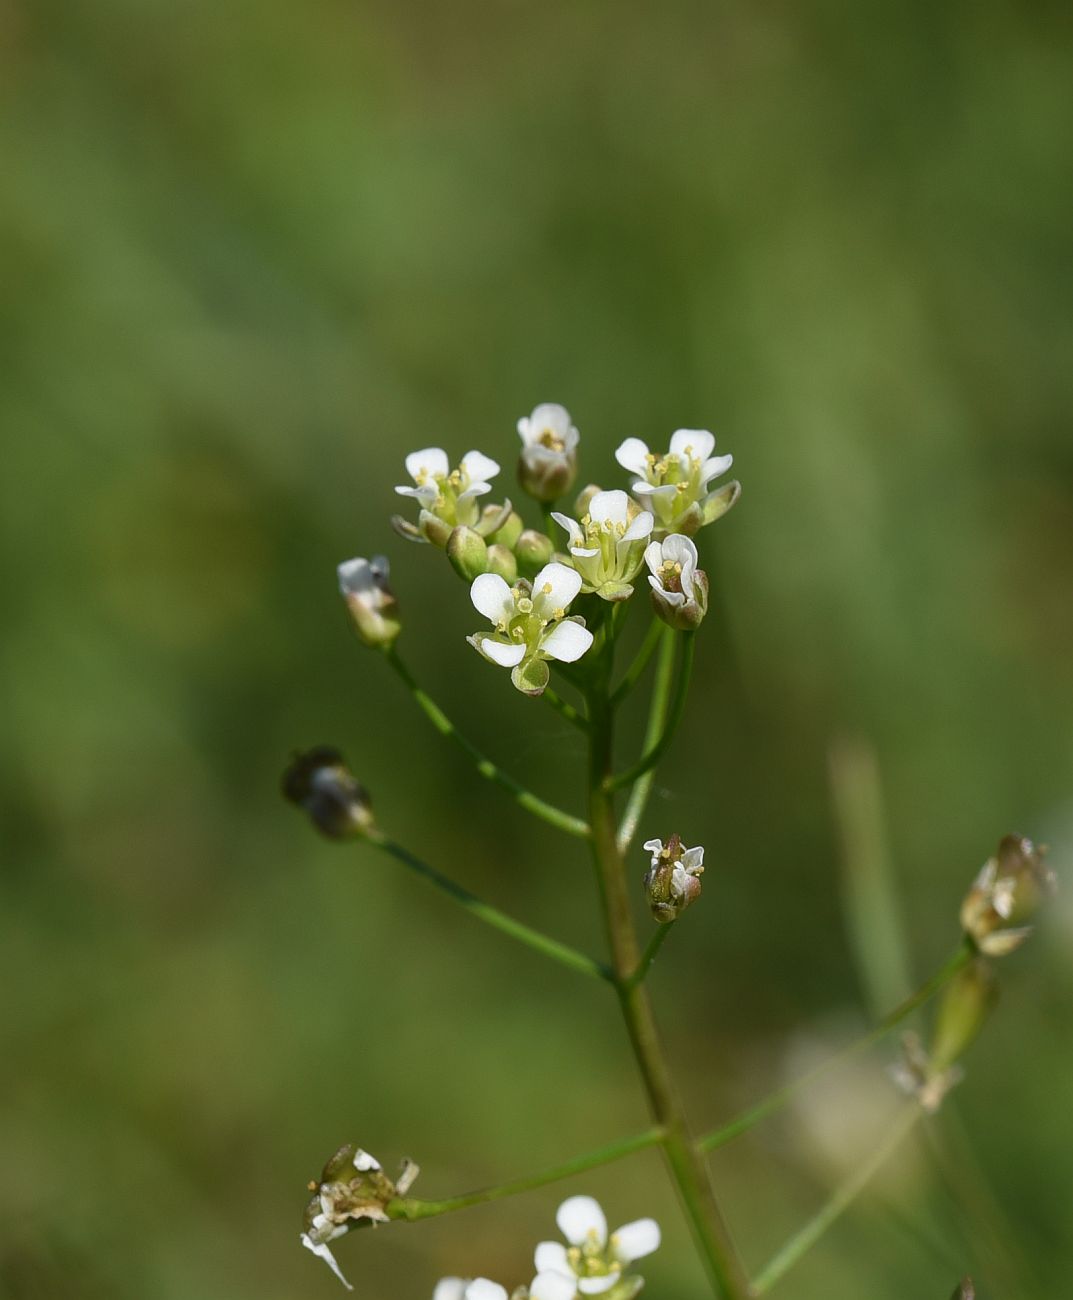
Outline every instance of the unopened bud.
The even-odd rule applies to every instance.
[[[996,853],[983,867],[962,904],[960,917],[962,926],[981,952],[989,956],[1005,955],[1019,946],[1032,931],[1032,921],[1043,902],[1054,893],[1056,885],[1054,874],[1044,863],[1044,850],[1025,837],[1008,835],[1001,840]]]
[[[541,532],[531,529],[527,529],[521,533],[514,546],[514,551],[520,570],[529,577],[535,576],[536,572],[551,560],[555,550],[552,540]]]
[[[513,510],[495,532],[488,536],[489,544],[500,544],[505,546],[509,549],[513,550],[524,528],[524,522],[519,514]]]
[[[933,1072],[945,1072],[962,1056],[978,1035],[999,997],[998,983],[990,966],[978,957],[960,970],[944,991],[937,1010],[930,1054],[930,1067]]]
[[[451,532],[446,549],[448,558],[452,566],[461,578],[470,582],[478,576],[488,571],[488,547],[481,535],[472,528],[465,526],[458,526]]]
[[[374,824],[370,796],[349,770],[340,752],[332,747],[318,746],[302,754],[296,754],[282,779],[282,792],[287,799],[305,810],[317,828],[329,838],[338,839],[354,838],[367,832]]]
[[[575,519],[582,520],[589,514],[589,508],[594,497],[602,491],[601,486],[594,484],[588,484],[579,494],[576,499],[574,509]]]
[[[488,571],[501,577],[509,584],[513,583],[518,575],[518,567],[514,553],[507,547],[501,544],[494,544],[488,548],[487,559]]]
[[[340,564],[337,569],[339,588],[360,638],[367,646],[389,648],[401,630],[397,600],[389,584],[389,564],[384,556],[376,556],[369,560],[359,557]]]
[[[426,540],[442,549],[446,546],[453,528],[452,524],[447,522],[431,511],[423,509],[419,512],[418,528],[421,534]]]
[[[970,1277],[965,1277],[955,1288],[950,1300],[975,1300],[976,1294],[974,1284]]]
[[[651,865],[644,879],[645,893],[654,919],[661,923],[673,922],[700,895],[702,888],[700,877],[703,872],[704,847],[684,848],[679,834],[672,834],[665,846],[661,840],[650,840],[643,845],[644,849],[651,854]]]

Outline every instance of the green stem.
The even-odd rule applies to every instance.
[[[583,714],[572,705],[563,699],[551,688],[547,687],[542,694],[541,698],[558,712],[569,722],[583,731],[588,730],[588,723]]]
[[[738,1256],[677,1097],[645,987],[630,980],[640,961],[621,853],[617,842],[612,794],[606,789],[612,754],[612,713],[607,692],[611,655],[607,653],[602,675],[593,682],[589,697],[590,739],[589,793],[593,856],[612,956],[612,966],[622,1014],[653,1118],[664,1131],[662,1143],[665,1158],[706,1270],[713,1294],[731,1300],[746,1300],[750,1293],[747,1276]]]
[[[366,834],[367,841],[394,858],[436,887],[477,918],[542,954],[575,971],[602,980],[612,979],[607,967],[572,948],[504,914],[428,864],[382,832],[374,829]]]
[[[626,671],[611,697],[611,704],[617,707],[628,695],[643,674],[666,626],[660,619],[653,618],[643,641],[634,659]]]
[[[456,1197],[438,1201],[425,1201],[401,1198],[389,1203],[386,1209],[390,1218],[414,1221],[434,1217],[523,1193],[621,1159],[634,1153],[662,1143],[664,1134],[662,1128],[652,1128],[646,1132],[608,1145],[541,1172]]]
[[[802,1090],[876,1044],[944,987],[973,956],[973,947],[966,939],[946,963],[913,994],[892,1011],[867,1034],[799,1078],[776,1091],[727,1124],[701,1138],[698,1145],[701,1151],[709,1152],[728,1143],[786,1105]]]
[[[643,983],[656,956],[673,927],[674,922],[658,924],[654,933],[627,982],[630,987]]]
[[[655,744],[664,727],[673,679],[675,640],[673,630],[660,624],[660,650],[643,747],[645,751]],[[617,839],[619,851],[624,853],[632,841],[647,803],[655,777],[654,769],[638,779],[631,792],[619,827]]]
[[[765,1295],[807,1252],[848,1208],[913,1129],[924,1113],[920,1106],[912,1102],[898,1116],[881,1144],[870,1157],[863,1161],[837,1189],[819,1212],[782,1247],[754,1281],[753,1290],[756,1295]]]
[[[470,758],[479,774],[510,792],[518,804],[539,818],[565,832],[586,839],[590,833],[587,823],[562,811],[534,794],[490,760],[459,731],[439,707],[419,685],[394,648],[386,652],[386,659],[408,688],[415,701],[438,732],[458,745]]]
[[[668,748],[681,721],[687,700],[695,646],[695,632],[686,632],[681,634],[682,645],[681,658],[674,697],[669,709],[668,719],[660,737],[643,755],[639,761],[626,771],[614,776],[609,774],[605,779],[605,788],[611,793],[632,784],[646,773],[655,768]]]

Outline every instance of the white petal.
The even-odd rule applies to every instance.
[[[369,561],[359,557],[341,563],[336,567],[340,593],[361,595],[372,592],[376,587],[373,568]]]
[[[603,491],[594,494],[589,504],[588,513],[593,520],[602,523],[627,524],[629,499],[625,491],[617,490]]]
[[[465,1290],[465,1300],[508,1300],[508,1294],[504,1287],[499,1284],[484,1278],[478,1278],[470,1283]]]
[[[471,600],[476,609],[494,624],[510,620],[514,615],[515,605],[513,595],[509,586],[501,576],[496,574],[486,573],[475,578],[470,589]]]
[[[488,482],[479,480],[471,483],[459,494],[458,498],[459,502],[486,494],[492,490],[492,485]]]
[[[620,1270],[614,1270],[609,1275],[602,1277],[584,1278],[578,1279],[578,1290],[583,1294],[598,1294],[610,1290],[617,1282],[620,1276]]]
[[[347,1280],[338,1265],[333,1254],[326,1244],[315,1244],[308,1235],[303,1233],[300,1237],[301,1244],[327,1263],[333,1272],[348,1290],[353,1290],[352,1286]]]
[[[500,471],[500,465],[496,462],[479,451],[471,450],[462,458],[461,467],[468,478],[473,481],[490,479]],[[486,485],[487,490],[490,490],[490,485]]]
[[[581,575],[573,568],[557,562],[551,562],[541,569],[534,579],[532,586],[534,609],[538,617],[546,618],[559,609],[566,609],[579,593],[582,583]]]
[[[680,580],[683,591],[692,594],[694,576],[697,567],[698,555],[696,546],[691,539],[681,534],[672,534],[663,541],[663,552],[666,559],[681,566]]]
[[[566,1247],[559,1241],[546,1241],[538,1244],[534,1257],[534,1266],[538,1274],[548,1272],[557,1272],[568,1277],[574,1275],[568,1262]]]
[[[586,653],[593,643],[594,637],[590,631],[576,622],[565,620],[553,627],[541,641],[541,650],[547,657],[561,662],[570,663],[574,662]]]
[[[375,1170],[379,1171],[381,1167],[380,1163],[371,1155],[358,1147],[355,1153],[353,1160],[354,1167],[360,1172],[365,1172],[371,1170]]]
[[[519,421],[519,431],[526,443],[537,442],[544,433],[549,431],[566,444],[567,448],[571,450],[571,432],[576,445],[577,435],[571,424],[571,418],[566,408],[557,403],[544,403],[536,406],[526,423],[526,431],[522,431],[522,421]]]
[[[464,1300],[465,1289],[468,1284],[467,1280],[455,1277],[445,1277],[439,1281],[434,1289],[433,1300]]]
[[[658,491],[665,491],[665,489],[659,489],[654,485],[645,481],[636,481],[632,486],[631,490],[635,496],[640,496],[651,495]],[[672,490],[677,490],[675,489],[672,484]]]
[[[664,847],[662,841],[658,839],[653,839],[644,843],[642,847],[646,851],[654,855],[661,855]]]
[[[439,488],[433,483],[429,483],[423,486],[413,487],[406,485],[395,486],[396,493],[403,496],[418,499],[423,505],[427,506],[433,503],[439,494]]]
[[[529,1289],[530,1300],[574,1300],[577,1292],[577,1279],[557,1271],[539,1272]]]
[[[649,511],[641,511],[629,526],[620,540],[624,542],[630,542],[643,539],[650,535],[654,526],[654,517]]]
[[[579,558],[591,558],[600,555],[600,548],[587,548],[583,546],[578,546],[570,545],[570,554]]]
[[[615,453],[615,458],[620,465],[629,471],[637,474],[642,478],[646,477],[648,466],[647,457],[649,453],[649,448],[644,442],[637,438],[627,438],[618,448]]]
[[[670,443],[670,453],[679,456],[689,455],[693,458],[702,462],[709,458],[715,445],[715,438],[709,431],[703,430],[680,429],[673,434]]]
[[[552,518],[568,533],[571,550],[574,546],[580,545],[584,539],[584,533],[577,521],[559,512],[552,512]]]
[[[590,1233],[594,1233],[600,1245],[605,1245],[607,1238],[607,1224],[605,1215],[598,1202],[592,1197],[580,1195],[569,1198],[560,1205],[556,1218],[560,1230],[571,1244],[580,1245],[587,1241]]]
[[[659,1247],[661,1239],[660,1229],[656,1221],[650,1218],[644,1218],[622,1226],[612,1235],[610,1244],[616,1258],[625,1265],[653,1252]]]
[[[709,480],[726,472],[730,469],[733,463],[733,457],[730,453],[723,456],[708,459],[702,466],[700,475],[702,488],[706,487]]]
[[[699,874],[703,871],[704,853],[704,846],[698,846],[684,850],[681,861],[684,869],[691,874]]]
[[[658,542],[651,542],[646,549],[644,555],[645,562],[653,575],[658,574],[664,559],[662,545]],[[658,589],[662,584],[654,577],[650,579]]]
[[[417,483],[423,470],[428,477],[445,477],[449,472],[449,464],[446,452],[439,448],[428,448],[409,454],[406,458],[405,463],[407,472]]]
[[[526,653],[526,648],[524,644],[501,642],[492,637],[483,636],[477,647],[484,656],[498,665],[513,668],[522,662]]]

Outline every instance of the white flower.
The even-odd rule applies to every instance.
[[[539,1243],[535,1253],[536,1278],[529,1291],[534,1300],[571,1300],[573,1292],[565,1289],[563,1283],[584,1295],[601,1294],[615,1286],[626,1266],[658,1249],[660,1242],[660,1230],[657,1223],[649,1217],[622,1226],[609,1235],[606,1218],[598,1202],[589,1196],[574,1196],[562,1203],[557,1214],[557,1223],[569,1245],[551,1241]]]
[[[477,633],[467,639],[484,657],[501,666],[511,668],[514,686],[528,695],[540,695],[547,686],[550,674],[546,661],[575,662],[590,648],[594,639],[581,618],[565,616],[567,609],[581,588],[581,576],[573,569],[554,561],[541,569],[531,584],[521,580],[511,588],[502,577],[491,573],[478,576],[471,586],[471,599],[476,609],[496,625],[494,634]]]
[[[660,839],[648,840],[642,847],[651,854],[651,865],[645,877],[644,885],[652,913],[656,920],[665,923],[675,920],[701,893],[701,877],[704,869],[704,847],[685,848],[677,834],[673,834],[665,846]]]
[[[433,1300],[508,1300],[508,1293],[504,1287],[485,1278],[465,1279],[454,1277],[447,1277],[440,1280],[434,1289]],[[520,1294],[516,1291],[515,1298]]]
[[[518,420],[517,429],[523,443],[519,464],[519,479],[524,489],[539,501],[552,502],[569,489],[576,473],[576,457],[579,435],[566,408],[553,402],[537,405],[530,416]]]
[[[652,534],[654,519],[650,512],[640,511],[623,490],[595,491],[590,500],[588,510],[580,523],[560,513],[553,513],[553,518],[568,532],[570,553],[583,580],[582,591],[595,593],[607,600],[624,600],[633,593],[630,584],[644,562],[644,542]]]
[[[675,532],[661,541],[653,541],[646,549],[644,559],[650,570],[649,582],[652,588],[653,605],[658,615],[667,623],[679,630],[695,630],[706,615],[708,600],[708,583],[706,574],[697,568],[698,552],[693,540]]]
[[[443,547],[453,529],[460,525],[477,528],[482,534],[494,531],[510,513],[509,503],[489,519],[482,519],[478,499],[492,490],[489,480],[499,472],[501,466],[477,450],[468,451],[457,468],[451,470],[446,452],[439,448],[428,448],[408,455],[404,464],[415,485],[398,485],[395,490],[397,494],[415,499],[421,508],[417,527],[397,516],[392,521],[398,531],[412,540],[427,540]]]
[[[389,583],[389,562],[385,556],[375,556],[371,561],[358,557],[337,565],[339,587],[359,635],[364,643],[371,646],[390,647],[402,628],[398,615],[398,603]]]
[[[669,450],[662,455],[653,454],[644,442],[637,438],[626,439],[615,452],[618,463],[636,476],[631,489],[636,497],[654,511],[658,531],[665,534],[675,532],[691,535],[704,525],[713,521],[732,506],[740,492],[740,485],[732,483],[711,493],[707,491],[709,482],[727,471],[733,463],[732,455],[712,457],[716,439],[709,431],[681,429],[672,434]]]

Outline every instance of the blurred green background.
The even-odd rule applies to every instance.
[[[418,1190],[435,1197],[538,1168],[645,1124],[639,1089],[607,993],[488,932],[366,849],[321,842],[277,794],[292,747],[335,742],[373,789],[381,819],[419,852],[508,910],[590,950],[601,942],[584,851],[527,820],[465,768],[349,631],[333,572],[343,557],[387,550],[408,623],[402,646],[430,689],[486,749],[568,806],[579,806],[580,740],[464,645],[476,617],[441,557],[388,531],[405,452],[428,444],[495,455],[510,491],[518,417],[545,399],[568,404],[582,432],[583,478],[624,485],[611,451],[629,434],[660,444],[680,425],[713,428],[745,486],[741,505],[702,539],[714,592],[690,711],[642,831],[708,845],[707,891],[655,968],[654,992],[698,1127],[719,1122],[867,1024],[870,981],[854,953],[882,951],[875,920],[849,928],[827,756],[843,736],[877,754],[894,886],[913,979],[925,977],[953,947],[961,892],[1007,829],[1050,841],[1059,873],[1073,841],[1073,326],[1068,306],[1073,235],[1073,22],[1059,3],[700,4],[231,0],[8,0],[0,9],[4,584],[0,1293],[23,1300],[279,1300],[341,1293],[296,1241],[305,1183],[344,1139],[424,1166]],[[778,1291],[790,1299],[940,1300],[969,1268],[986,1298],[1054,1300],[1073,1279],[1073,909],[1066,897],[1027,948],[1002,963],[1004,1001],[928,1143],[907,1154]],[[715,1157],[715,1177],[745,1255],[755,1269],[876,1141],[896,1100],[882,1072],[891,1047]],[[555,1188],[459,1216],[347,1238],[337,1252],[363,1296],[422,1299],[444,1271],[527,1281],[531,1244],[548,1233],[560,1192]],[[567,1186],[603,1195],[613,1222],[655,1213],[666,1243],[647,1269],[651,1296],[685,1300],[704,1288],[657,1158],[646,1154]]]

